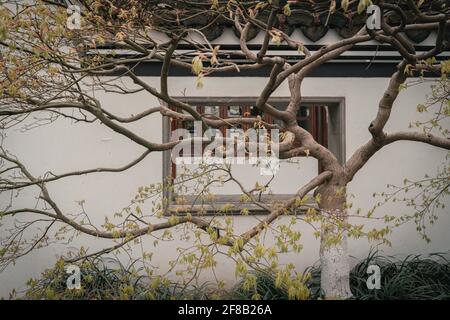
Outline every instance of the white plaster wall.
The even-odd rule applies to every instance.
[[[56,173],[102,166],[120,166],[137,157],[144,149],[131,143],[125,138],[100,125],[73,124],[67,120],[61,120],[50,126],[42,127],[27,132],[9,131],[6,143],[7,147],[30,167],[31,172],[38,176],[50,170]],[[63,209],[73,213],[79,211],[76,201],[85,200],[85,207],[94,223],[103,223],[105,216],[111,216],[129,203],[136,193],[138,187],[162,181],[162,155],[155,152],[139,165],[123,174],[100,173],[52,183],[48,189]],[[433,174],[437,166],[444,160],[445,152],[421,144],[409,142],[399,142],[384,149],[372,158],[349,186],[349,192],[354,195],[354,208],[368,209],[375,203],[371,193],[383,190],[387,184],[401,184],[405,177],[420,178],[426,173]],[[303,82],[303,96],[345,97],[346,117],[346,158],[370,138],[367,127],[376,113],[377,103],[388,83],[388,78],[310,78]],[[194,77],[180,78],[173,77],[168,80],[172,95],[201,96],[257,96],[267,81],[263,78],[206,78],[203,90],[196,90]],[[379,247],[387,254],[425,253],[449,250],[450,238],[450,219],[447,210],[442,210],[439,222],[430,231],[433,241],[429,244],[425,243],[416,232],[413,224],[396,229],[391,238],[393,247]],[[67,247],[62,245],[40,250],[22,259],[0,274],[0,296],[5,297],[12,288],[21,288],[29,277],[38,276],[41,271],[54,263],[56,254]],[[422,101],[429,90],[426,84],[401,92],[386,131],[406,130],[412,118],[417,118],[416,105]],[[105,95],[97,93],[105,108],[124,116],[157,105],[157,101],[148,94],[140,93],[134,96]],[[288,254],[282,257],[282,262],[293,262],[299,270],[317,261],[319,245],[308,226],[297,224],[302,233],[304,249],[299,255]],[[155,250],[152,245],[154,239],[150,237],[145,241],[147,249],[154,250],[154,264],[164,269],[168,259],[175,257],[175,248],[189,245],[176,237],[174,242],[161,244]],[[152,141],[161,141],[162,119],[156,114],[129,127]],[[283,174],[278,177],[280,186],[294,190],[299,186],[299,182],[311,177],[311,171],[301,168],[297,175]],[[357,257],[366,256],[371,245],[366,240],[350,241],[350,254]],[[81,245],[92,250],[110,242],[88,237],[83,237],[70,244],[75,247]],[[234,268],[225,262],[219,264],[218,274],[231,284],[234,279]],[[242,231],[254,224],[256,219],[250,217],[236,217],[235,222],[236,229]],[[384,207],[387,214],[404,214],[408,209],[399,204],[389,204]],[[34,200],[30,192],[15,200],[18,205],[31,205]],[[288,88],[284,86],[275,91],[274,96],[285,97],[289,95]],[[149,83],[158,87],[159,78],[146,78]],[[308,159],[304,159],[306,168]]]

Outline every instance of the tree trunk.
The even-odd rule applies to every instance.
[[[350,269],[346,232],[341,226],[346,224],[348,219],[346,210],[344,209],[345,201],[345,195],[339,195],[339,188],[332,186],[324,187],[320,192],[322,198],[319,206],[324,216],[321,228],[320,260],[321,264],[321,287],[327,299],[346,299],[352,296],[349,279]]]

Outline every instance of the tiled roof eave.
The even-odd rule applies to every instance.
[[[337,10],[330,14],[330,0],[318,0],[314,1],[299,1],[290,5],[291,9],[288,16],[281,13],[277,14],[274,26],[289,35],[298,29],[313,43],[318,41],[324,37],[330,29],[334,29],[338,35],[344,38],[348,38],[356,34],[365,24],[367,17],[365,12],[358,14],[357,9],[358,1],[350,1],[350,6],[345,13],[340,5],[341,0],[337,0]],[[151,10],[150,18],[153,25],[167,30],[190,27],[200,29],[210,41],[216,39],[222,35],[226,27],[232,27],[237,37],[240,33],[235,29],[233,21],[224,15],[220,15],[213,10],[209,10],[212,2],[208,0],[185,1],[145,1]],[[422,11],[428,14],[435,14],[443,12],[450,12],[450,0],[432,0],[424,2],[421,7]],[[420,30],[418,31],[405,31],[406,36],[414,43],[420,43],[429,36],[432,30]],[[405,0],[398,0],[397,2],[407,14],[408,23],[414,23],[416,18],[411,12]],[[399,19],[394,12],[386,12],[387,22],[391,25],[398,25]],[[248,33],[248,40],[254,39],[260,30],[253,26]],[[269,9],[261,12],[257,18],[265,23],[268,19]],[[449,38],[450,32],[446,32]],[[152,8],[150,3],[154,3]]]

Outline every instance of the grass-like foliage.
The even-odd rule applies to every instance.
[[[144,276],[132,266],[125,267],[117,260],[109,260],[93,259],[80,264],[82,289],[78,290],[67,290],[67,275],[63,263],[57,263],[55,267],[44,272],[39,280],[29,280],[27,290],[21,298],[26,299],[197,299],[215,299],[220,298],[245,300],[254,298],[256,293],[263,300],[289,299],[289,295],[285,286],[277,284],[275,275],[259,271],[253,273],[256,278],[256,286],[250,290],[245,289],[242,281],[238,283],[228,292],[216,290],[212,284],[206,283],[200,286],[184,286],[159,277]],[[432,254],[428,256],[410,255],[403,259],[381,256],[376,252],[371,252],[368,257],[355,265],[350,274],[351,289],[353,294],[353,299],[395,300],[399,299],[416,300],[450,299],[450,262],[444,254]],[[320,266],[313,266],[304,271],[310,275],[306,284],[310,292],[309,299],[320,299],[324,296],[320,289]],[[367,271],[368,265],[379,265],[381,272],[381,288],[376,290],[369,290],[366,283],[368,276]]]
[[[381,256],[375,252],[371,252],[368,257],[355,265],[350,274],[351,289],[353,294],[353,299],[364,300],[429,300],[438,299],[443,300],[450,299],[450,261],[443,254],[432,254],[426,257],[419,255],[410,255],[403,259]],[[264,299],[270,300],[277,299],[288,299],[288,294],[284,287],[276,287],[274,275],[258,272],[254,274],[257,278],[257,293]],[[312,275],[307,283],[310,293],[310,299],[319,299],[324,296],[320,289],[320,266],[309,267],[305,272]],[[366,283],[368,278],[367,269],[369,265],[379,265],[381,273],[381,285],[380,289],[369,290]],[[253,293],[244,291],[239,282],[233,290],[233,297],[240,299],[250,299]]]
[[[375,252],[366,259],[355,266],[352,270],[350,276],[351,288],[355,298],[360,299],[396,300],[398,299],[411,300],[450,299],[450,262],[443,254],[432,254],[427,257],[416,255],[410,255],[402,260],[379,256]],[[375,264],[379,266],[381,271],[381,288],[378,290],[368,290],[366,283],[367,277],[367,266]]]
[[[199,287],[191,286],[187,288],[158,276],[152,277],[147,275],[143,275],[143,270],[135,268],[133,265],[125,266],[117,259],[97,259],[88,259],[79,265],[81,274],[81,289],[67,289],[67,283],[68,275],[66,272],[65,266],[61,261],[56,264],[54,268],[46,270],[38,280],[32,279],[27,282],[28,288],[25,293],[21,298],[26,299],[62,299],[66,300],[74,299],[83,300],[87,299],[102,300],[150,300],[189,299],[209,299],[208,295],[211,291],[207,283]]]

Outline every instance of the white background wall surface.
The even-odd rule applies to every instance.
[[[56,173],[105,166],[110,167],[121,166],[140,155],[144,149],[101,125],[74,124],[67,120],[59,120],[53,124],[25,132],[10,129],[6,142],[7,148],[27,165],[36,177],[50,171]],[[105,216],[110,216],[129,204],[139,188],[162,180],[162,154],[154,153],[137,166],[123,173],[116,174],[102,173],[62,180],[49,184],[49,190],[63,210],[70,212],[80,212],[76,201],[85,200],[85,207],[94,223],[103,224]],[[371,194],[384,190],[387,184],[401,185],[404,178],[420,178],[427,173],[432,175],[444,160],[445,152],[429,146],[411,142],[398,142],[385,148],[371,159],[357,175],[349,187],[349,193],[354,195],[353,208],[370,209],[375,202]],[[388,78],[309,78],[304,81],[302,95],[309,97],[345,97],[345,124],[346,158],[348,159],[359,146],[371,138],[367,128],[377,111],[377,103],[388,83]],[[173,77],[168,80],[172,96],[180,96],[183,92],[188,96],[231,97],[258,96],[267,80],[263,78],[205,78],[204,89],[195,89],[195,77]],[[393,247],[383,246],[379,248],[385,254],[427,253],[448,251],[450,243],[450,217],[446,209],[441,211],[439,222],[429,230],[432,242],[428,244],[416,233],[414,225],[401,226],[391,236]],[[53,265],[57,254],[65,250],[68,246],[59,245],[34,252],[0,274],[0,296],[6,297],[12,288],[22,288],[27,279],[38,276],[44,269]],[[419,117],[416,107],[430,91],[428,85],[424,84],[402,92],[395,104],[392,116],[386,128],[388,132],[408,129],[408,124]],[[135,114],[146,108],[159,105],[151,95],[141,93],[131,96],[123,96],[95,93],[106,108],[119,115]],[[313,230],[305,225],[297,224],[297,228],[301,230],[304,248],[300,254],[285,254],[280,261],[294,263],[299,270],[318,261],[319,242],[313,237]],[[176,247],[184,247],[189,244],[175,237],[175,241],[153,248],[153,237],[143,238],[148,250],[154,250],[154,264],[164,270],[167,266],[167,261],[176,256]],[[310,159],[303,159],[304,166],[300,166],[296,174],[280,174],[277,183],[282,193],[295,190],[312,177]],[[162,141],[162,119],[159,113],[128,126],[149,140]],[[365,240],[350,241],[350,255],[360,258],[366,256],[371,246],[376,245]],[[111,242],[89,237],[81,237],[69,245],[75,247],[82,245],[93,250]],[[219,265],[218,274],[230,284],[234,281],[234,270],[229,261]],[[405,214],[409,209],[400,204],[390,204],[383,206],[380,214]],[[253,217],[236,217],[234,221],[237,231],[243,231],[256,223]],[[35,192],[22,193],[15,201],[17,206],[32,205],[35,201]],[[273,95],[277,97],[289,97],[288,86],[282,86]],[[147,77],[147,82],[157,87],[160,79]],[[248,181],[258,177],[247,177]]]

